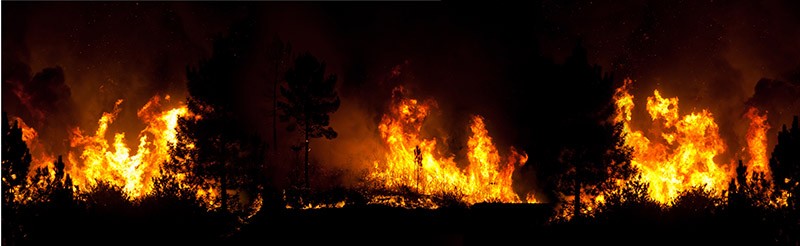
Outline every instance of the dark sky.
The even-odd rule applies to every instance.
[[[374,130],[392,85],[388,76],[394,67],[402,69],[403,81],[421,97],[431,97],[439,101],[441,115],[451,121],[440,123],[451,129],[463,129],[470,113],[486,116],[491,134],[504,146],[517,142],[514,137],[520,127],[513,122],[514,112],[507,97],[509,89],[523,83],[546,90],[548,81],[541,81],[528,72],[533,60],[541,58],[562,62],[579,40],[588,49],[590,61],[613,73],[618,81],[627,76],[636,81],[633,92],[639,106],[658,87],[665,96],[679,96],[685,112],[707,108],[716,116],[725,137],[732,142],[742,142],[744,104],[754,95],[756,84],[762,77],[783,81],[776,87],[800,92],[800,1],[615,1],[533,1],[520,6],[486,2],[465,5],[442,2],[365,2],[295,3],[125,2],[113,3],[91,2],[2,2],[3,110],[35,119],[11,92],[18,83],[30,83],[29,90],[49,117],[31,120],[33,125],[58,133],[66,125],[77,125],[91,130],[101,112],[110,110],[115,100],[125,98],[118,129],[142,129],[135,111],[155,94],[170,94],[177,98],[185,98],[185,69],[210,56],[213,37],[224,35],[232,23],[253,17],[258,29],[255,54],[266,54],[266,47],[276,37],[291,43],[295,52],[310,52],[328,64],[328,71],[338,75],[343,106],[333,117],[333,126],[341,131],[336,147],[322,140],[317,152],[333,156],[334,162],[347,162],[339,148],[359,149]],[[254,70],[249,80],[235,86],[241,91],[241,103],[249,128],[267,137],[270,103],[263,95],[269,92],[262,71]],[[800,111],[795,94],[782,98],[752,102],[770,110],[770,122],[775,128]],[[63,80],[54,70],[33,80],[34,74],[55,65],[63,68]],[[264,56],[254,55],[253,68],[265,64]]]

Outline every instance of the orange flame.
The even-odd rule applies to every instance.
[[[22,139],[26,144],[29,150],[31,157],[31,161],[28,174],[27,177],[27,184],[35,187],[45,186],[44,181],[39,181],[39,183],[35,183],[31,180],[37,173],[38,168],[51,167],[55,161],[55,157],[46,153],[44,146],[38,139],[39,133],[33,128],[28,125],[20,117],[11,116],[10,120],[17,123],[22,132]],[[15,201],[23,203],[34,200],[28,195],[29,194],[19,189],[22,187],[12,187]],[[46,174],[48,179],[53,179],[55,176],[55,171],[51,169],[48,169]],[[11,177],[16,178],[13,173]]]
[[[748,152],[750,156],[750,159],[748,163],[748,170],[752,172],[762,172],[768,177],[770,177],[768,163],[769,161],[767,149],[767,132],[770,127],[767,122],[767,118],[766,114],[760,116],[757,108],[750,107],[744,116],[751,121],[746,135]]]
[[[616,122],[622,122],[626,144],[633,148],[632,164],[640,170],[642,177],[650,186],[648,192],[650,196],[660,203],[669,204],[682,192],[693,187],[701,187],[719,196],[727,187],[728,182],[736,176],[732,160],[726,165],[719,165],[715,158],[726,150],[725,144],[719,135],[719,128],[710,112],[703,110],[680,116],[678,109],[678,97],[663,98],[658,90],[654,90],[654,95],[647,98],[647,110],[651,117],[653,126],[650,130],[654,137],[649,138],[641,131],[632,129],[633,96],[628,91],[633,81],[626,79],[623,86],[616,90],[615,101],[617,108]],[[747,170],[768,173],[767,144],[766,132],[769,128],[766,122],[766,115],[760,115],[757,109],[751,107],[744,116],[751,121],[746,135],[747,141],[747,149],[750,159],[747,165]]]
[[[385,160],[374,162],[374,170],[368,175],[371,179],[380,181],[386,188],[414,187],[419,193],[427,195],[450,194],[460,194],[464,203],[471,204],[488,201],[497,202],[521,202],[520,197],[512,189],[512,174],[516,166],[524,164],[527,160],[527,154],[518,152],[512,148],[509,155],[504,161],[489,135],[483,118],[479,116],[472,116],[470,129],[472,133],[468,141],[468,166],[463,170],[455,163],[453,154],[437,155],[443,151],[437,148],[438,138],[421,138],[420,133],[425,119],[436,105],[435,100],[421,101],[400,96],[405,90],[401,87],[397,87],[390,111],[384,115],[378,129],[388,148]],[[536,202],[529,194],[526,198],[528,202]]]
[[[35,173],[35,170],[39,168],[46,167],[52,164],[56,159],[53,155],[47,154],[43,145],[39,140],[39,133],[33,128],[27,125],[21,118],[17,117],[10,117],[12,121],[18,122],[18,125],[22,131],[22,139],[26,144],[31,154],[31,163],[29,172],[28,177],[32,177]]]
[[[733,172],[732,168],[720,165],[713,159],[725,151],[725,145],[719,135],[719,128],[710,112],[704,110],[680,116],[677,97],[669,98],[663,98],[658,90],[654,90],[654,95],[647,98],[647,110],[651,117],[653,125],[652,130],[660,134],[650,138],[640,131],[632,129],[631,124],[633,104],[633,96],[627,92],[631,84],[631,80],[625,80],[624,85],[616,91],[615,98],[617,109],[616,122],[623,122],[623,131],[626,135],[625,143],[633,148],[632,165],[641,171],[642,179],[650,184],[649,195],[658,202],[669,205],[681,192],[693,187],[701,187],[708,191],[719,193],[726,188]]]
[[[178,118],[187,113],[187,108],[183,106],[166,110],[162,110],[161,100],[169,101],[169,95],[163,98],[156,96],[141,108],[137,114],[147,125],[138,135],[139,143],[134,153],[125,143],[126,133],[114,133],[114,143],[108,143],[106,136],[109,125],[113,123],[121,109],[122,99],[117,101],[112,112],[104,112],[98,122],[98,126],[93,135],[88,135],[81,129],[77,127],[73,129],[69,144],[74,150],[69,152],[66,162],[66,171],[72,178],[74,184],[84,189],[103,181],[122,187],[124,191],[132,200],[148,193],[152,188],[152,178],[157,177],[162,163],[169,158],[169,145],[176,142],[176,130]],[[24,125],[24,140],[35,155],[32,162],[31,175],[36,171],[33,167],[42,167],[51,165],[55,159],[52,154],[42,151],[38,139],[38,135],[34,129]]]

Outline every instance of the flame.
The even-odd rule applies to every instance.
[[[31,161],[27,177],[22,177],[27,179],[27,184],[31,186],[44,186],[43,181],[39,183],[35,183],[30,180],[36,175],[38,168],[47,167],[56,161],[52,155],[47,155],[43,145],[38,139],[39,135],[35,129],[31,127],[22,119],[11,115],[10,120],[17,123],[22,132],[22,139],[27,145],[31,157]],[[15,202],[25,203],[34,200],[26,192],[22,191],[22,187],[10,187],[13,189],[14,199]],[[47,178],[52,179],[55,177],[55,171],[48,168]],[[16,179],[16,177],[13,173],[11,177]]]
[[[720,165],[713,159],[725,151],[725,145],[719,135],[719,128],[714,119],[712,114],[705,109],[700,111],[681,116],[679,112],[678,97],[668,98],[662,97],[659,91],[655,90],[652,96],[647,98],[646,108],[651,118],[653,126],[651,131],[657,133],[649,138],[641,131],[632,129],[631,125],[633,104],[633,96],[627,92],[631,84],[631,80],[625,80],[624,85],[616,90],[615,98],[617,109],[616,122],[622,122],[626,144],[633,148],[631,164],[641,171],[642,179],[650,184],[648,192],[651,197],[660,203],[669,204],[682,192],[693,187],[701,187],[708,191],[712,191],[718,194],[726,188],[733,172],[730,167]]]
[[[71,139],[71,146],[84,149],[78,157],[70,153],[70,160],[76,163],[82,162],[84,167],[75,174],[78,179],[90,184],[95,184],[97,180],[103,180],[122,187],[125,192],[133,198],[139,197],[149,192],[152,187],[152,178],[158,175],[161,163],[169,159],[168,149],[170,144],[176,142],[176,130],[178,118],[187,113],[187,108],[184,106],[163,111],[159,110],[161,101],[161,97],[154,97],[136,113],[148,125],[138,134],[139,144],[135,153],[131,155],[131,149],[125,145],[125,133],[114,133],[113,153],[105,139],[107,128],[115,119],[120,110],[121,99],[116,102],[114,109],[111,113],[104,113],[98,122],[98,127],[93,136],[85,136],[79,127],[73,131],[74,135]],[[169,100],[168,96],[163,100]]]
[[[218,202],[217,203],[218,199],[221,195],[218,190],[213,180],[205,180],[209,184],[207,188],[198,188],[197,191],[196,197],[203,202],[203,205],[210,209],[215,209],[220,208],[222,204]]]
[[[18,117],[13,117],[13,115],[10,119],[17,122],[19,127],[22,131],[22,139],[26,144],[31,154],[31,164],[29,168],[30,169],[28,177],[35,175],[35,170],[39,168],[46,167],[50,165],[56,161],[56,158],[54,156],[47,153],[43,144],[39,140],[39,133],[33,128],[26,124],[24,120]]]
[[[380,133],[388,148],[384,161],[374,161],[374,168],[368,176],[388,188],[413,188],[422,195],[456,194],[461,196],[461,201],[470,204],[481,202],[522,202],[520,198],[512,189],[512,174],[516,166],[523,165],[527,160],[527,154],[518,152],[512,147],[508,158],[502,158],[487,131],[484,118],[477,116],[472,116],[470,130],[472,134],[467,143],[468,150],[467,154],[468,164],[463,170],[455,162],[453,154],[440,155],[443,151],[437,148],[439,143],[437,138],[421,138],[420,133],[426,118],[436,106],[436,102],[432,100],[422,101],[401,97],[405,90],[399,86],[395,91],[391,108],[382,118],[379,128]],[[528,202],[536,201],[531,195]],[[388,199],[381,199],[382,204]],[[403,207],[403,203],[396,203]]]
[[[70,144],[71,150],[67,154],[65,172],[71,176],[73,183],[82,190],[88,190],[99,182],[105,182],[122,188],[129,199],[134,200],[150,193],[153,188],[153,179],[160,176],[162,163],[170,159],[169,148],[177,142],[178,119],[186,117],[199,121],[201,116],[190,113],[185,105],[181,103],[176,107],[167,107],[171,97],[167,95],[163,97],[155,96],[137,111],[137,116],[147,126],[136,135],[139,144],[134,148],[127,146],[125,139],[131,135],[125,132],[113,132],[113,142],[107,140],[109,126],[115,122],[124,100],[120,99],[116,101],[111,112],[103,112],[97,123],[97,127],[92,133],[78,127],[71,129]],[[34,155],[29,176],[35,175],[35,167],[52,167],[55,155],[45,152],[41,146],[36,130],[26,125],[20,120],[23,131],[23,139],[28,145]],[[211,187],[207,189],[197,189],[195,195],[209,210],[221,207],[217,201],[220,191],[213,188],[213,181],[205,180],[211,183]],[[184,185],[186,174],[177,172],[175,179],[180,185]],[[193,143],[186,143],[189,148],[193,148]]]
[[[312,203],[307,204],[300,209],[314,209],[333,208],[342,208],[345,206],[346,202],[346,201],[342,200],[344,201],[340,201],[333,204],[319,203],[321,204],[310,204]]]
[[[699,112],[692,112],[686,115],[680,115],[678,105],[679,101],[678,97],[668,98],[662,97],[659,91],[655,90],[652,96],[647,98],[646,108],[652,120],[651,137],[649,138],[641,131],[632,128],[633,96],[628,92],[633,81],[626,79],[623,86],[616,90],[615,99],[617,110],[615,122],[622,122],[626,145],[633,147],[632,165],[640,170],[642,177],[650,186],[648,192],[651,197],[662,204],[669,204],[682,192],[693,187],[700,187],[719,196],[727,187],[728,182],[736,176],[732,160],[723,166],[714,159],[726,150],[725,144],[719,134],[719,128],[712,114],[704,109]],[[760,115],[757,109],[751,107],[745,115],[751,122],[747,134],[747,147],[750,158],[746,170],[768,173],[767,145],[766,132],[769,127],[766,123],[766,115]]]
[[[121,187],[132,200],[148,193],[152,188],[152,178],[157,177],[162,163],[169,159],[169,145],[175,143],[176,135],[177,119],[188,113],[185,105],[162,111],[162,101],[169,101],[169,96],[162,98],[156,95],[144,105],[137,113],[138,117],[146,123],[146,127],[136,135],[139,143],[135,151],[126,145],[125,140],[127,133],[114,133],[113,143],[109,143],[106,138],[108,128],[115,120],[121,109],[122,99],[117,100],[112,111],[103,113],[98,121],[97,129],[93,133],[88,134],[79,127],[73,128],[70,139],[70,145],[72,149],[67,156],[65,171],[72,177],[74,184],[85,190],[90,186],[102,181]],[[37,132],[23,123],[23,139],[35,155],[32,162],[31,175],[36,172],[33,167],[40,167],[49,166],[55,160],[54,156],[41,150]]]
[[[769,158],[767,155],[767,132],[770,127],[767,122],[767,118],[766,114],[762,115],[759,115],[759,110],[751,106],[746,113],[745,117],[750,120],[749,128],[746,134],[748,153],[750,157],[748,164],[748,170],[752,172],[763,172],[767,177],[771,177],[769,173],[769,165],[768,167]]]

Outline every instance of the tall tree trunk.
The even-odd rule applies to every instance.
[[[575,180],[574,184],[575,184],[574,190],[575,188],[574,209],[574,216],[573,218],[579,219],[581,215],[580,212],[581,203],[580,205],[581,198],[580,200],[581,192],[581,181],[579,173],[580,168],[576,168]]]
[[[275,78],[273,88],[273,155],[276,155],[275,151],[277,151],[277,110],[278,112],[277,101],[278,94],[277,90],[279,81],[279,70],[280,58],[274,62],[276,63],[274,74],[275,72]]]
[[[306,189],[310,189],[309,168],[309,159],[308,161],[310,149],[308,148],[310,147],[309,142],[309,136],[308,136],[310,128],[308,121],[306,121],[305,140],[305,145],[306,149],[305,154],[305,173]]]
[[[224,167],[223,166],[223,170],[221,180],[221,209],[224,213],[228,213],[228,206],[227,202],[228,198],[227,191],[227,174]]]

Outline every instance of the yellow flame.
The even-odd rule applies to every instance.
[[[152,188],[152,178],[157,177],[162,163],[169,158],[169,145],[176,142],[176,130],[178,118],[187,113],[187,108],[183,106],[162,111],[162,100],[169,100],[169,96],[163,98],[155,96],[137,112],[140,119],[146,123],[146,127],[138,133],[139,143],[134,152],[125,143],[126,132],[114,133],[113,143],[108,143],[106,136],[109,125],[113,124],[121,109],[122,99],[117,100],[112,111],[103,113],[98,121],[94,134],[87,135],[83,129],[77,127],[72,130],[70,140],[70,146],[72,150],[67,155],[65,171],[72,177],[73,183],[85,190],[91,185],[95,185],[99,181],[104,181],[121,188],[132,200],[148,193]],[[31,176],[35,173],[34,167],[50,166],[55,159],[53,154],[42,151],[38,139],[38,135],[34,129],[24,125],[24,140],[36,155],[33,159],[31,167]]]
[[[44,146],[39,140],[39,134],[36,130],[25,123],[21,118],[12,116],[10,119],[18,123],[18,127],[22,130],[22,138],[25,143],[29,149],[31,156],[31,163],[29,172],[28,177],[32,177],[35,173],[35,170],[39,168],[51,166],[56,160],[55,156],[48,154],[45,150]]]
[[[749,171],[757,172],[761,172],[769,177],[769,173],[767,145],[767,132],[770,127],[767,123],[767,118],[766,114],[760,115],[758,109],[751,107],[744,116],[750,120],[749,128],[746,135],[748,152],[750,156],[750,159],[748,163]]]
[[[483,118],[479,116],[472,116],[470,130],[472,134],[467,143],[468,151],[467,155],[468,165],[464,170],[458,167],[453,154],[438,155],[444,151],[437,149],[438,138],[422,138],[420,134],[423,123],[436,103],[431,100],[421,102],[415,99],[397,97],[405,89],[398,87],[391,108],[383,117],[378,129],[388,148],[384,161],[374,161],[374,168],[368,177],[381,182],[387,188],[400,188],[404,187],[415,188],[420,194],[429,195],[452,194],[460,195],[463,202],[470,204],[489,201],[496,202],[523,202],[512,188],[512,174],[516,166],[524,164],[527,160],[527,154],[518,152],[512,148],[508,157],[503,160],[489,135]],[[380,199],[382,204],[387,201],[403,207],[405,202],[394,199]]]
[[[623,123],[626,144],[633,148],[632,165],[641,171],[642,179],[650,184],[648,192],[651,197],[662,204],[670,204],[682,192],[693,187],[701,187],[719,196],[727,187],[728,182],[736,175],[732,163],[724,165],[718,164],[715,158],[726,150],[725,144],[719,134],[719,128],[712,114],[705,109],[684,115],[679,114],[679,98],[664,98],[658,90],[654,91],[653,96],[647,98],[646,108],[652,120],[652,126],[649,130],[653,137],[648,137],[641,131],[632,128],[633,95],[628,92],[633,81],[626,79],[622,87],[617,89],[614,97],[617,110],[615,121]],[[747,136],[748,148],[751,158],[747,170],[768,171],[766,156],[766,116],[760,116],[752,108],[746,115],[751,121]]]

